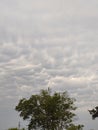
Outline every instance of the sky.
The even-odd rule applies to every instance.
[[[38,93],[42,89],[46,89],[50,87],[54,93],[54,91],[60,92],[64,91],[68,91],[69,95],[76,99],[77,112],[77,121],[85,126],[83,130],[88,130],[92,129],[97,130],[98,124],[98,119],[92,120],[88,110],[98,105],[98,41],[98,0],[34,0],[0,0],[0,130],[5,130],[11,127],[17,127],[19,121],[21,121],[21,127],[23,126],[24,122],[19,118],[19,114],[15,111],[15,107],[18,103],[20,99],[24,97],[28,98],[33,94]]]

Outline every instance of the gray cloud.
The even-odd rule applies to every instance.
[[[97,55],[98,47],[97,43],[98,41],[97,35],[98,33],[98,13],[97,15],[98,10],[97,6],[98,4],[97,0],[92,1],[76,0],[74,2],[71,0],[52,0],[44,1],[46,0],[37,1],[32,0],[26,1],[14,0],[0,0],[0,9],[1,7],[0,16],[0,78],[0,103],[2,104],[0,107],[0,120],[0,124],[1,130],[12,126],[12,121],[8,121],[9,115],[6,117],[4,112],[8,111],[12,114],[13,124],[18,124],[19,117],[15,118],[16,114],[14,111],[14,107],[18,102],[20,98],[25,97],[29,97],[33,93],[38,93],[40,89],[50,87],[54,91],[63,91],[67,90],[71,96],[76,98],[76,104],[78,108],[77,112],[80,117],[80,123],[82,122],[86,125],[84,129],[89,128],[89,124],[86,120],[90,115],[85,116],[88,109],[94,107],[98,103],[97,97],[98,87],[97,89],[98,81],[97,83],[98,75],[98,68],[97,70],[98,62],[98,53]],[[2,126],[1,124],[3,124],[1,120],[6,120],[6,125]],[[97,129],[97,123],[95,123]]]

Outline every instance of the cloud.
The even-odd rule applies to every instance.
[[[79,108],[78,112],[81,116],[81,110],[84,114],[90,106],[91,107],[96,105],[98,101],[97,99],[98,71],[97,67],[98,65],[97,59],[98,55],[98,46],[97,44],[98,40],[97,36],[98,32],[98,13],[97,15],[98,10],[97,6],[98,4],[97,0],[92,1],[76,0],[75,1],[69,0],[70,1],[64,0],[39,0],[30,0],[28,1],[24,0],[24,2],[19,0],[15,1],[11,0],[0,0],[1,4],[0,5],[1,9],[0,14],[1,21],[0,22],[0,103],[2,104],[0,110],[5,112],[8,109],[12,110],[21,97],[29,97],[33,93],[38,93],[40,89],[45,89],[48,87],[52,88],[53,91],[63,91],[67,90],[71,96],[76,98],[77,102],[76,103]],[[13,119],[15,114],[13,113]],[[7,124],[6,128],[9,126]]]

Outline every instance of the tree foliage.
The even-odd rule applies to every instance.
[[[20,112],[20,116],[25,120],[29,119],[28,129],[30,130],[33,129],[37,129],[39,128],[43,130],[63,130],[65,128],[69,128],[73,121],[73,117],[76,115],[73,112],[76,108],[74,104],[74,99],[69,97],[69,94],[68,96],[67,92],[60,93],[54,92],[56,93],[51,93],[50,89],[46,90],[41,90],[39,94],[32,95],[29,99],[24,99],[26,98],[21,99],[15,109],[19,112]]]
[[[70,125],[70,127],[66,130],[82,130],[84,126],[82,125],[75,125],[74,124]]]
[[[18,130],[18,128],[10,128],[7,130]]]
[[[89,112],[92,116],[93,121],[97,116],[98,118],[98,107],[97,105],[94,109],[90,110],[88,110]]]
[[[20,129],[16,128],[10,128],[7,130],[25,130],[25,128]]]

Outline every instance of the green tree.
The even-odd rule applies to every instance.
[[[29,119],[28,130],[36,129],[39,128],[43,130],[64,130],[62,129],[67,128],[72,124],[73,120],[73,118],[75,115],[73,112],[76,108],[74,104],[74,101],[76,101],[72,98],[70,98],[67,92],[60,93],[54,92],[56,93],[51,93],[50,89],[46,90],[41,90],[39,94],[33,95],[28,99],[22,98],[24,99],[21,99],[15,109],[19,112],[20,112],[20,116],[25,120]]]
[[[10,128],[7,130],[18,130],[18,128]]]
[[[68,130],[82,130],[84,126],[82,125],[75,125],[73,124],[69,126],[70,127],[66,129]]]
[[[97,105],[94,109],[90,110],[88,110],[89,112],[92,116],[93,121],[97,116],[98,118],[98,107]]]
[[[16,128],[10,128],[7,130],[25,130],[25,128],[20,129]]]

